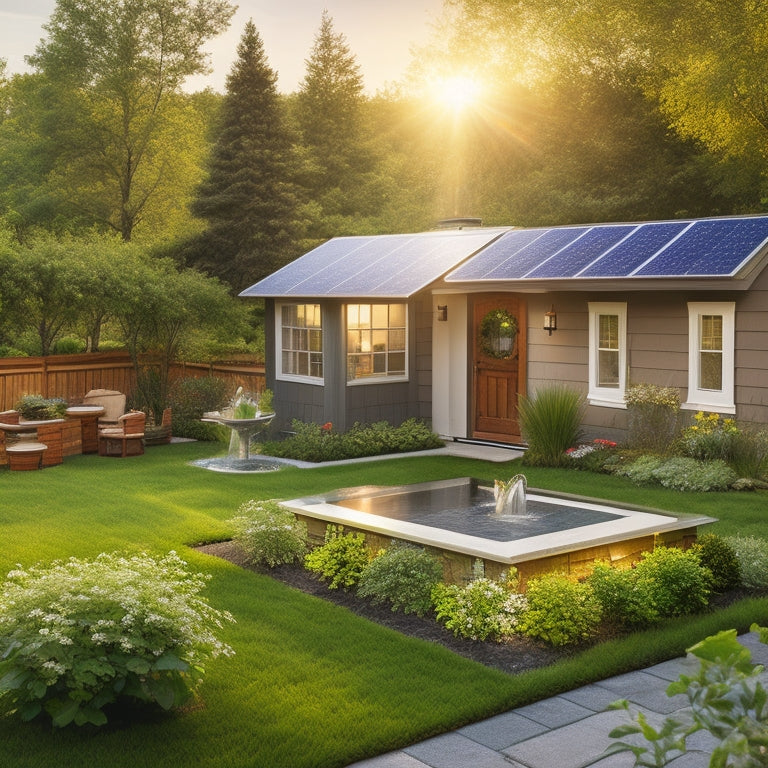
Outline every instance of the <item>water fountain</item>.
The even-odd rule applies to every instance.
[[[229,407],[222,412],[206,412],[201,421],[221,424],[231,429],[229,449],[227,457],[216,457],[196,461],[192,464],[214,471],[235,473],[240,472],[264,472],[278,470],[281,465],[272,459],[251,455],[251,440],[268,426],[276,414],[272,411],[262,412],[260,408],[260,397],[247,394],[239,387]]]
[[[284,505],[306,522],[313,541],[322,542],[327,524],[341,525],[346,530],[363,531],[372,549],[385,548],[395,539],[422,545],[442,558],[447,578],[459,583],[469,578],[480,559],[487,575],[494,577],[515,564],[523,582],[535,574],[554,569],[581,576],[596,559],[628,565],[659,544],[687,547],[696,539],[698,526],[713,522],[713,518],[608,503],[593,499],[529,489],[523,475],[491,484],[469,477],[392,487],[366,486],[338,490],[330,493],[285,501]]]

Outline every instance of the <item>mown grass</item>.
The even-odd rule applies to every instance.
[[[624,670],[682,653],[685,647],[718,629],[768,620],[768,601],[756,600],[717,614],[674,624],[574,656],[559,665],[513,677],[482,667],[432,644],[405,637],[364,620],[340,608],[191,549],[194,544],[228,537],[228,522],[241,502],[251,498],[290,498],[358,484],[394,484],[468,475],[487,479],[506,478],[522,470],[518,462],[501,465],[451,457],[421,457],[306,470],[290,468],[261,475],[224,475],[189,466],[189,461],[211,455],[211,445],[192,443],[151,448],[143,457],[119,460],[87,456],[68,458],[63,465],[32,473],[0,472],[0,574],[15,566],[72,556],[91,557],[102,551],[177,551],[195,567],[212,575],[207,593],[214,606],[231,611],[238,620],[221,634],[236,649],[236,657],[210,663],[200,704],[186,712],[102,729],[53,731],[43,723],[20,724],[9,718],[0,719],[0,765],[16,768],[175,768],[180,765],[210,768],[333,768],[404,745],[515,706]],[[686,495],[662,489],[639,489],[623,479],[563,470],[524,468],[530,485],[674,510],[705,512],[721,518],[715,529],[759,534],[766,497],[753,494]]]

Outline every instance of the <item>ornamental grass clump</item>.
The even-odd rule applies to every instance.
[[[584,403],[584,397],[578,392],[562,385],[556,385],[540,389],[530,397],[522,396],[518,398],[518,411],[521,431],[529,446],[523,460],[525,464],[541,466],[561,466],[569,461],[565,451],[577,443],[580,434]]]
[[[181,706],[193,696],[204,675],[204,665],[210,658],[234,652],[214,634],[227,621],[235,621],[229,613],[213,609],[200,594],[208,577],[187,570],[187,565],[173,550],[164,556],[103,554],[91,561],[75,559],[10,571],[0,593],[0,712],[13,713],[26,721],[46,714],[56,726],[93,724],[99,726],[107,723],[106,707],[115,703],[159,705],[164,711]]]
[[[233,539],[244,551],[250,564],[272,568],[278,565],[300,562],[306,553],[307,547],[307,524],[300,520],[289,510],[283,507],[275,500],[251,500],[238,507],[238,515],[231,522],[235,529]]]

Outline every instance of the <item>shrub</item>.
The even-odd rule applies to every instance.
[[[737,478],[732,469],[722,460],[706,461],[699,461],[686,457],[673,457],[662,462],[652,473],[655,480],[664,487],[680,491],[697,492],[725,491]]]
[[[281,441],[264,441],[263,452],[268,455],[313,462],[320,462],[429,449],[442,446],[444,442],[421,421],[410,419],[395,427],[383,421],[368,426],[357,423],[345,433],[335,431],[331,422],[321,425],[293,420],[292,425],[293,436]]]
[[[291,511],[283,507],[275,500],[262,501],[250,500],[239,507],[238,516],[231,521],[235,529],[233,538],[244,550],[250,563],[257,566],[265,565],[271,568],[281,564],[301,561],[306,553],[307,543],[307,524],[297,519]]]
[[[326,530],[324,544],[316,548],[305,556],[305,564],[308,570],[320,574],[323,579],[327,581],[330,589],[341,587],[346,590],[357,584],[369,562],[369,557],[365,542],[365,536],[361,533],[352,533],[344,534],[342,526],[329,525]]]
[[[363,597],[370,597],[375,604],[390,602],[393,611],[401,610],[405,613],[415,613],[421,617],[432,608],[431,592],[442,576],[442,566],[438,560],[421,548],[405,545],[395,545],[374,559],[362,573],[358,587],[358,594]]]
[[[566,450],[566,455],[569,460],[568,466],[578,470],[596,472],[610,472],[618,458],[617,445],[614,441],[598,438],[589,443],[580,445],[575,448]]]
[[[651,484],[657,482],[654,472],[664,462],[661,457],[650,455],[644,455],[625,465],[619,465],[614,468],[613,473],[617,475],[625,476],[637,484]]]
[[[708,533],[699,536],[694,548],[702,565],[708,569],[712,575],[712,589],[717,592],[721,592],[738,587],[741,583],[740,567],[734,548],[722,537],[715,534]]]
[[[734,537],[726,537],[726,541],[734,550],[738,563],[742,584],[749,589],[763,589],[768,588],[768,540],[751,536],[736,536]]]
[[[21,417],[27,420],[37,420],[60,419],[65,417],[67,405],[66,401],[60,398],[45,398],[40,395],[24,395],[15,405],[15,409],[20,413]]]
[[[218,425],[200,422],[204,412],[220,410],[227,402],[228,383],[222,379],[211,376],[197,377],[188,377],[175,380],[170,387],[169,396],[169,404],[173,412],[173,431],[175,436],[211,441],[228,439],[230,431]]]
[[[600,604],[603,616],[611,624],[617,627],[628,628],[643,626],[654,622],[658,617],[646,583],[637,579],[637,570],[612,568],[609,563],[597,563],[587,580]]]
[[[434,589],[432,595],[437,619],[457,636],[474,640],[501,640],[517,631],[520,618],[526,608],[526,597],[511,590],[517,573],[512,574],[513,584],[508,579],[492,580],[484,577],[476,578],[464,587],[456,585],[438,584]]]
[[[73,336],[66,336],[59,339],[54,343],[53,350],[54,354],[75,354],[83,352],[86,350],[86,344],[83,340]]]
[[[575,643],[588,639],[596,633],[601,621],[601,611],[600,604],[590,584],[586,582],[581,583],[573,581],[562,573],[550,573],[531,579],[528,583],[526,593],[528,607],[521,620],[520,627],[522,632],[532,637],[540,638],[556,646]]]
[[[544,466],[561,466],[567,461],[565,451],[578,442],[584,402],[583,395],[561,384],[540,389],[531,397],[521,396],[518,400],[518,409],[521,431],[528,444],[528,448],[523,459],[525,463]]]
[[[612,470],[614,474],[625,476],[637,484],[659,484],[665,487],[681,491],[696,492],[725,491],[737,479],[735,473],[722,460],[702,462],[688,457],[673,457],[665,459],[659,456],[645,455],[626,465],[619,465]]]
[[[119,700],[152,703],[166,709],[181,705],[193,694],[203,675],[206,659],[233,651],[213,635],[223,620],[233,620],[229,614],[213,609],[200,594],[207,577],[189,572],[174,551],[164,556],[102,554],[92,561],[74,559],[9,572],[0,596],[0,706],[28,721],[45,711],[56,726],[92,724],[101,725],[108,721],[103,708]]]
[[[731,454],[733,441],[740,431],[733,419],[720,417],[718,413],[705,413],[700,411],[695,414],[693,424],[683,430],[680,443],[684,454],[695,459],[708,460],[722,459],[727,461]]]
[[[679,548],[658,546],[651,552],[645,552],[635,568],[636,578],[650,598],[652,604],[660,617],[684,616],[696,613],[707,607],[712,580],[712,576],[708,569],[702,566],[697,553],[692,550],[685,551]]]
[[[671,441],[677,427],[680,408],[680,400],[679,391],[672,387],[662,387],[650,384],[635,384],[628,386],[625,395],[628,412],[628,444],[632,447],[664,451]]]
[[[739,477],[763,479],[768,477],[768,432],[762,431],[743,430],[733,437],[728,462],[731,467]]]

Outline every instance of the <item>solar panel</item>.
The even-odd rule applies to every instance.
[[[749,217],[745,218],[698,220],[652,260],[635,272],[637,276],[724,276],[734,274],[741,265],[753,255],[755,251],[768,241],[768,217]]]
[[[409,296],[435,280],[506,230],[489,228],[472,230],[445,230],[416,234],[333,238],[239,294],[245,296]]]
[[[530,271],[525,277],[529,278],[561,278],[572,277],[585,267],[593,262],[633,231],[636,227],[629,225],[619,226],[597,226],[587,230],[575,240],[559,250],[537,268]]]
[[[578,277],[617,277],[630,275],[633,271],[652,257],[691,224],[688,220],[675,222],[662,222],[639,225],[629,236],[580,272]]]

